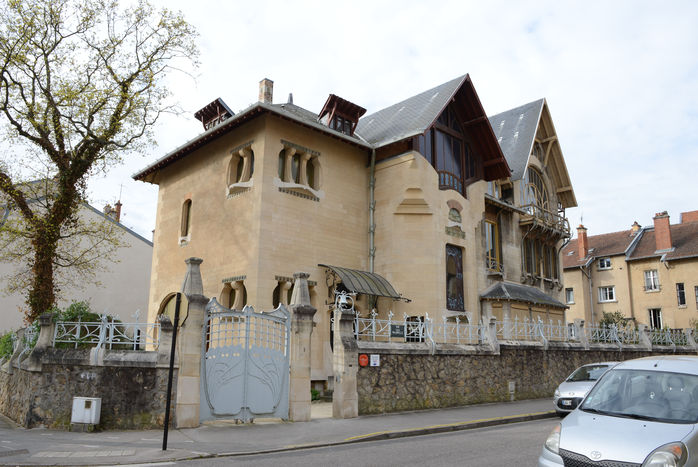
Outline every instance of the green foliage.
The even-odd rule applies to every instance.
[[[627,320],[623,314],[619,310],[614,312],[603,312],[603,316],[599,323],[601,327],[602,326],[611,327],[609,326],[616,325],[618,328],[622,328],[626,326]]]
[[[318,400],[319,398],[319,391],[313,388],[311,388],[311,401]]]
[[[198,49],[195,43],[196,32],[179,13],[166,9],[157,10],[145,0],[138,0],[123,6],[117,1],[93,0],[13,0],[0,3],[0,146],[13,148],[0,155],[0,204],[8,207],[11,214],[0,226],[0,260],[17,265],[17,274],[4,278],[8,289],[25,290],[29,323],[56,304],[58,291],[67,289],[66,285],[84,285],[99,269],[100,259],[112,257],[116,243],[111,222],[93,224],[81,218],[78,212],[86,198],[87,183],[90,177],[121,162],[125,155],[144,153],[154,144],[153,128],[161,114],[178,110],[171,101],[166,79],[173,70],[191,72],[197,65]]]
[[[11,331],[0,336],[0,359],[9,358],[12,354],[13,350],[12,339],[14,334]]]
[[[83,322],[97,322],[101,321],[101,316],[91,311],[91,308],[88,302],[84,301],[72,302],[65,310],[61,310],[55,306],[51,311],[54,313],[54,322],[61,321],[74,322],[78,321]]]
[[[694,329],[694,334],[698,334],[698,319],[694,318],[689,319],[689,323],[690,327]]]

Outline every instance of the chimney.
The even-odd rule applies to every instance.
[[[654,221],[654,226],[656,246],[656,251],[671,250],[672,246],[670,227],[670,220],[666,210],[662,212],[657,213],[653,219]]]
[[[115,205],[115,220],[117,223],[120,222],[120,218],[121,214],[122,203],[118,200]]]
[[[698,222],[698,209],[697,211],[693,211],[685,212],[681,213],[680,218],[680,223],[685,224],[683,223],[687,223]]]
[[[259,101],[268,104],[272,104],[273,98],[273,81],[266,78],[261,80],[259,84]]]
[[[641,229],[641,226],[636,220],[631,227],[631,236],[632,236],[636,235],[639,230]]]
[[[578,239],[578,255],[580,260],[586,258],[588,251],[588,247],[587,230],[584,226],[580,224],[577,229]]]

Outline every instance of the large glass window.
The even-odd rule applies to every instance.
[[[537,170],[532,167],[528,167],[526,173],[525,182],[524,205],[533,206],[547,210],[549,210],[549,199],[547,190],[542,175]]]
[[[502,270],[499,239],[499,227],[497,223],[492,221],[485,221],[486,249],[486,262],[488,271],[495,272],[501,272]]]
[[[466,196],[465,186],[479,177],[479,159],[466,140],[460,121],[453,107],[449,106],[439,117],[433,128],[416,138],[416,145],[418,150],[437,171],[439,175],[439,187],[444,190],[453,189]]]
[[[657,270],[644,270],[645,283],[645,287],[644,287],[646,291],[658,291],[660,288]]]
[[[599,302],[612,302],[616,300],[615,295],[615,286],[604,286],[598,288]]]
[[[648,309],[649,313],[649,324],[652,329],[662,329],[662,322],[661,309],[658,308]]]
[[[678,306],[684,306],[686,305],[686,301],[684,283],[676,283],[677,298]]]
[[[456,246],[447,244],[446,247],[446,287],[447,309],[457,311],[465,311],[464,302],[463,272],[462,249]]]

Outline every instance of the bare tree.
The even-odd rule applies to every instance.
[[[4,124],[1,140],[7,153],[0,161],[0,191],[4,195],[7,209],[19,213],[17,221],[4,223],[0,230],[6,241],[25,239],[25,248],[5,249],[5,260],[25,260],[24,279],[18,277],[15,286],[28,282],[27,299],[30,321],[51,307],[56,301],[55,270],[62,267],[71,268],[77,276],[91,268],[80,267],[95,261],[95,257],[70,250],[71,240],[77,233],[90,238],[89,230],[78,219],[78,208],[85,199],[86,182],[90,175],[121,161],[127,153],[144,150],[153,143],[152,127],[162,113],[175,110],[169,103],[165,77],[174,69],[192,69],[197,63],[196,32],[179,14],[166,10],[157,11],[144,0],[129,8],[122,9],[116,0],[5,0],[0,9],[0,115]],[[37,178],[31,171],[45,174],[42,193],[28,188],[27,178]]]

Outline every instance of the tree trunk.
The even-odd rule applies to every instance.
[[[33,275],[32,282],[28,295],[28,303],[30,307],[27,318],[29,322],[33,322],[37,318],[43,313],[50,309],[55,303],[53,258],[54,258],[57,246],[57,241],[53,239],[48,239],[49,235],[44,234],[37,237],[34,241],[34,249],[35,253],[32,268]]]

